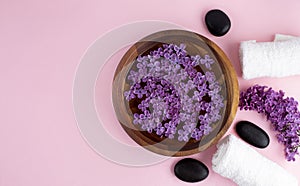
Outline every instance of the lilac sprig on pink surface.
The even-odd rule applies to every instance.
[[[267,120],[271,122],[274,129],[278,132],[276,136],[279,142],[285,145],[285,156],[288,161],[295,161],[295,154],[299,155],[298,149],[300,145],[299,137],[300,133],[300,113],[298,109],[298,102],[291,97],[284,98],[284,92],[280,90],[277,92],[272,89],[265,86],[256,85],[249,88],[245,91],[240,93],[240,100],[239,105],[241,110],[254,110],[259,112],[257,113],[263,113],[267,116]]]
[[[129,101],[135,99],[141,100],[138,106],[139,112],[134,113],[133,123],[141,126],[142,129],[151,133],[155,132],[158,135],[167,137],[171,139],[177,136],[178,141],[187,141],[191,138],[198,140],[203,136],[209,134],[212,130],[211,125],[221,119],[220,111],[224,106],[224,99],[220,93],[221,87],[217,81],[214,73],[210,71],[214,61],[209,55],[205,55],[203,58],[198,55],[194,56],[188,56],[184,44],[177,45],[171,44],[166,44],[156,50],[151,51],[149,55],[142,56],[138,56],[136,65],[131,69],[127,78],[131,87],[130,90],[124,92],[125,99]],[[203,73],[196,70],[196,66],[201,66],[202,69],[207,69]]]

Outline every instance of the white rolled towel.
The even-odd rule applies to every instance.
[[[274,41],[274,42],[281,41],[285,41],[290,39],[294,39],[297,38],[297,37],[289,35],[281,34],[275,34]]]
[[[260,154],[247,144],[233,135],[227,135],[217,146],[218,150],[216,152],[213,156],[212,163],[212,169],[217,173],[225,177],[230,179],[236,183],[240,186],[298,186],[298,180],[284,169],[275,163]]]
[[[274,42],[257,42],[254,40],[241,42],[240,47],[239,53],[243,76],[244,79],[250,79],[262,77],[282,77],[300,74],[300,38],[277,34]]]

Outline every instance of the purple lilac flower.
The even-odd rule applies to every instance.
[[[137,71],[131,69],[127,78],[131,85],[130,90],[124,92],[125,100],[140,99],[138,107],[141,113],[134,113],[133,123],[140,126],[142,130],[148,131],[150,133],[154,132],[158,135],[167,137],[171,139],[177,135],[178,141],[187,141],[191,138],[199,140],[205,135],[209,134],[211,130],[211,124],[221,119],[220,109],[224,107],[223,98],[220,94],[221,89],[213,72],[207,71],[204,74],[193,68],[201,64],[208,70],[211,70],[211,66],[215,62],[209,55],[205,55],[203,59],[200,55],[188,56],[184,44],[177,45],[171,44],[166,44],[156,50],[151,51],[149,55],[142,56],[138,56],[136,66]],[[206,95],[211,97],[211,104],[202,99]],[[182,129],[176,128],[181,123]],[[200,111],[205,111],[204,114],[199,115]]]
[[[204,58],[200,59],[200,63],[206,66],[207,69],[211,70],[211,66],[214,62],[214,61],[209,55],[205,55]]]
[[[277,92],[272,89],[265,86],[255,85],[240,93],[240,101],[239,105],[241,110],[255,110],[266,115],[267,119],[271,122],[274,130],[278,132],[276,135],[277,138],[280,143],[284,144],[285,148],[285,156],[288,161],[295,161],[295,155],[299,155],[298,147],[300,146],[300,142],[299,138],[300,132],[300,113],[298,109],[298,102],[291,98],[290,97],[284,98],[284,92],[282,91]]]
[[[178,135],[179,133],[178,140],[181,141],[188,141],[189,139],[188,134],[189,136],[189,132],[187,130],[183,130],[181,129],[179,130],[178,131]]]

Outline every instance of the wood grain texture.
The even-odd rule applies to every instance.
[[[236,72],[227,56],[215,43],[201,35],[192,32],[181,30],[166,30],[151,35],[144,38],[140,41],[134,44],[126,53],[122,58],[115,72],[112,93],[114,109],[118,119],[121,125],[128,135],[136,142],[143,147],[151,151],[162,155],[171,156],[184,156],[193,154],[204,150],[212,145],[217,143],[219,140],[226,132],[230,126],[235,116],[237,110],[239,98],[239,90]],[[132,111],[134,108],[125,99],[123,94],[125,90],[129,90],[130,86],[126,80],[128,73],[133,66],[135,60],[138,55],[146,54],[150,51],[162,46],[162,43],[171,43],[179,45],[181,43],[185,43],[189,55],[203,55],[208,54],[219,63],[220,70],[216,70],[215,74],[218,80],[224,88],[225,106],[222,120],[213,126],[213,130],[209,135],[205,136],[199,141],[191,139],[187,142],[180,142],[176,139],[172,140],[167,138],[162,138],[154,134],[150,134],[145,131],[141,131],[137,126],[132,124],[133,116]]]

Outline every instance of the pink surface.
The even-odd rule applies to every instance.
[[[0,186],[33,186],[37,185],[50,186],[126,185],[190,185],[176,179],[171,169],[180,158],[172,158],[162,163],[156,165],[138,168],[124,166],[113,163],[103,158],[94,152],[82,138],[76,124],[73,112],[72,97],[72,88],[74,76],[81,57],[89,45],[98,37],[114,27],[134,21],[150,19],[169,21],[200,33],[215,41],[227,54],[231,60],[239,76],[239,83],[242,90],[254,84],[258,83],[285,90],[287,96],[293,96],[300,101],[300,90],[296,84],[300,81],[300,76],[277,79],[264,78],[247,81],[241,79],[241,71],[238,59],[238,45],[240,41],[254,39],[261,41],[272,41],[274,33],[300,35],[299,13],[300,2],[296,0],[284,1],[241,1],[229,2],[225,0],[207,1],[191,1],[175,0],[161,1],[155,0],[142,2],[137,0],[85,1],[81,0],[73,1],[39,1],[35,0],[21,1],[0,1],[0,61],[2,67],[0,73],[1,96],[0,101],[1,108],[0,143]],[[264,117],[253,112],[238,112],[235,122],[242,119],[251,120],[267,131],[272,139],[268,148],[259,152],[282,166],[300,180],[300,158],[295,162],[288,162],[284,159],[282,146],[276,142],[274,135]],[[217,38],[208,33],[203,23],[204,14],[211,8],[218,8],[224,10],[232,20],[232,28],[226,36]],[[194,185],[235,185],[231,181],[223,178],[215,173],[210,169],[210,175],[206,180]],[[211,166],[211,158],[217,147],[211,147],[207,151],[191,156],[202,161],[209,167]],[[123,133],[117,127],[105,126],[116,138],[127,143],[131,143]],[[227,133],[234,133],[232,129]]]

